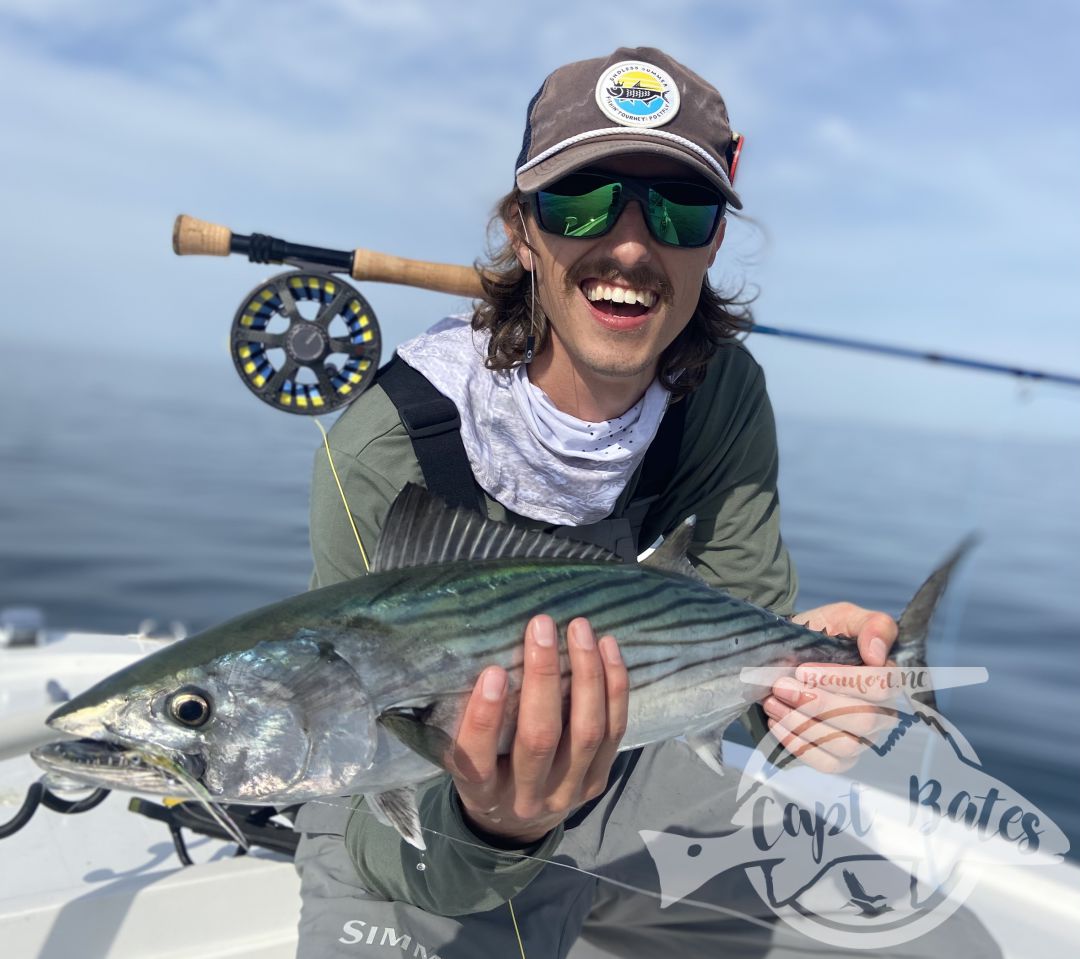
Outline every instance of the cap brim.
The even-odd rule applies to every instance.
[[[516,181],[518,188],[526,193],[534,193],[573,171],[610,157],[634,154],[645,154],[673,159],[685,164],[718,188],[733,208],[742,209],[743,203],[723,177],[692,152],[677,145],[643,138],[637,130],[625,136],[614,135],[575,144],[517,174]]]

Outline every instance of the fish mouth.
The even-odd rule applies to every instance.
[[[51,743],[38,747],[31,752],[31,759],[50,776],[60,781],[71,781],[100,788],[120,789],[160,793],[185,792],[184,776],[200,783],[205,770],[205,761],[197,755],[158,749],[152,752],[116,742],[85,738]]]

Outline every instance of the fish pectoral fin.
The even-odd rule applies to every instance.
[[[723,776],[725,772],[723,760],[723,738],[730,721],[728,721],[698,733],[689,734],[686,738],[688,743],[697,755],[707,767],[717,774]]]
[[[421,830],[415,787],[408,786],[377,793],[368,793],[364,796],[367,807],[376,817],[378,821],[394,829],[409,843],[421,851],[426,849]]]
[[[379,723],[406,746],[430,762],[441,768],[446,769],[446,757],[452,746],[452,738],[441,728],[430,721],[438,704],[433,703],[426,706],[394,707],[385,711],[377,717]]]
[[[688,736],[688,743],[700,759],[713,771],[719,775],[724,776],[722,740],[718,738],[714,743],[709,736]]]

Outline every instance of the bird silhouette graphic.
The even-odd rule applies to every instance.
[[[860,909],[860,915],[868,917],[875,917],[893,909],[888,905],[876,905],[887,897],[883,895],[868,895],[857,876],[850,870],[844,869],[842,873],[844,880],[851,895],[849,902]]]

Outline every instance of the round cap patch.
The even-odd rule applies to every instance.
[[[678,112],[680,101],[678,88],[666,72],[650,64],[637,61],[623,61],[614,65],[599,78],[595,93],[596,101],[603,112],[617,124],[632,127],[656,127],[671,121]]]

